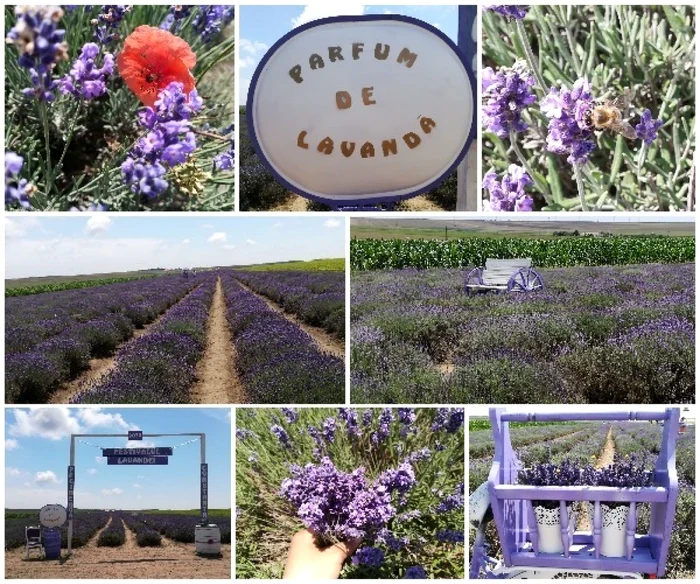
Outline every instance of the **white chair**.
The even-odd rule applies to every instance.
[[[40,553],[40,557],[45,557],[45,551],[42,536],[42,529],[38,526],[25,526],[25,534],[26,556],[28,560],[30,555],[30,550],[38,549]]]

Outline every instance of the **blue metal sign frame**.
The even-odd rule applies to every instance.
[[[246,103],[246,115],[250,138],[260,161],[279,183],[294,192],[313,201],[329,205],[335,210],[350,210],[354,207],[362,208],[372,205],[384,204],[394,206],[398,201],[414,197],[437,187],[456,169],[465,157],[476,136],[477,128],[476,78],[471,65],[476,49],[475,43],[465,51],[460,49],[455,43],[440,30],[421,20],[403,15],[381,15],[340,16],[318,19],[297,27],[280,38],[267,52],[259,63],[251,80]],[[468,137],[459,154],[447,170],[429,184],[409,193],[387,197],[335,200],[309,193],[292,184],[279,174],[263,153],[257,135],[253,111],[254,96],[259,78],[265,66],[275,52],[290,39],[306,30],[327,24],[343,22],[367,22],[380,20],[405,22],[422,28],[439,37],[451,49],[456,53],[465,69],[472,90],[473,104],[473,117]],[[468,6],[473,12],[473,18],[476,18],[476,6]],[[469,49],[475,52],[469,55]]]

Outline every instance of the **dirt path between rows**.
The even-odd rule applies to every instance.
[[[226,305],[221,280],[217,279],[216,287],[210,311],[207,329],[207,343],[203,358],[199,362],[197,369],[197,376],[198,380],[191,391],[192,403],[213,404],[246,403],[243,383],[238,376],[236,368],[236,354],[230,330],[226,318]]]
[[[86,386],[93,381],[97,380],[114,369],[116,365],[116,361],[115,357],[118,351],[125,345],[145,335],[162,320],[169,310],[184,300],[200,286],[198,285],[189,292],[153,321],[140,329],[136,329],[131,337],[119,345],[110,357],[90,359],[87,369],[76,378],[61,385],[51,396],[48,403],[53,404],[66,404]]]
[[[197,557],[194,544],[185,544],[162,537],[162,547],[138,547],[135,536],[125,525],[126,543],[119,547],[97,547],[97,541],[102,529],[83,547],[75,549],[71,557],[60,560],[42,560],[34,559],[26,560],[24,547],[5,552],[6,578],[81,579],[231,579],[231,544],[222,545],[222,557]]]
[[[602,449],[594,465],[598,469],[603,468],[613,464],[615,452],[615,444],[612,431],[612,428],[610,428],[607,435],[605,444]],[[592,518],[589,513],[588,503],[584,501],[579,503],[579,519],[577,525],[577,530],[588,531],[592,530]]]
[[[315,343],[321,350],[332,354],[341,359],[345,359],[345,344],[334,337],[321,328],[309,325],[305,323],[295,315],[285,312],[283,308],[273,301],[263,295],[257,293],[241,282],[237,280],[240,285],[246,290],[264,301],[273,310],[281,314],[288,320],[294,323],[311,336]]]

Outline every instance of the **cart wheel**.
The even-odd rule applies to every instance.
[[[532,268],[521,268],[512,275],[507,284],[507,292],[531,292],[544,289],[544,284],[540,275]]]
[[[469,272],[466,278],[465,283],[465,291],[468,295],[471,289],[467,285],[483,285],[483,267],[476,267]]]

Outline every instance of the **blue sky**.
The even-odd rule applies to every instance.
[[[279,261],[345,257],[345,226],[343,217],[318,216],[314,217],[282,217],[156,216],[122,217],[97,214],[91,216],[41,217],[5,217],[6,261],[6,275],[8,279],[33,276],[92,274],[160,267],[169,268],[244,265]]]
[[[230,408],[83,408],[54,407],[50,408],[7,408],[5,419],[6,508],[34,509],[50,503],[66,504],[70,433],[104,433],[125,434],[130,429],[140,429],[145,433],[173,433],[202,432],[206,433],[207,459],[209,466],[209,508],[231,508],[231,431]],[[167,466],[107,466],[100,448],[122,448],[128,445],[125,438],[87,438],[76,446],[75,508],[152,509],[193,509],[199,507],[200,441],[177,447]],[[142,443],[134,442],[127,446],[178,446],[191,439],[186,437],[145,438]]]
[[[280,6],[241,6],[239,11],[240,27],[240,40],[238,46],[240,67],[239,80],[239,93],[241,106],[246,103],[248,88],[253,74],[257,65],[269,47],[285,34],[294,28],[309,21],[324,17],[342,15],[397,13],[418,18],[438,28],[457,43],[458,10],[456,5],[444,6],[439,5],[431,6],[377,5],[368,6],[342,2],[328,2],[323,4],[314,5]]]

